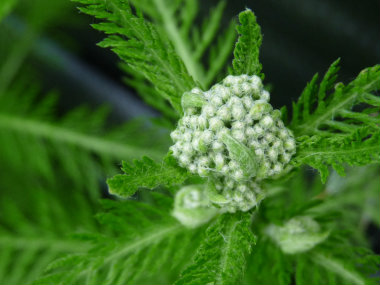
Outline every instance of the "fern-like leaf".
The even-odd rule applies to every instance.
[[[38,280],[35,284],[45,284],[51,282],[55,284],[107,284],[111,285],[124,284],[148,284],[157,283],[170,284],[173,278],[186,263],[193,253],[192,248],[198,244],[198,231],[189,231],[178,223],[169,213],[172,203],[171,199],[158,194],[152,196],[153,204],[147,204],[131,200],[120,202],[116,202],[107,200],[103,201],[104,213],[98,215],[98,219],[106,227],[102,233],[78,235],[78,239],[92,241],[93,247],[83,255],[64,257],[50,265],[47,275]],[[170,268],[165,274],[159,269]]]
[[[164,38],[155,25],[145,20],[138,10],[136,16],[127,1],[113,0],[108,1],[100,0],[78,0],[77,2],[81,3],[85,6],[78,9],[83,12],[105,21],[91,26],[110,35],[98,45],[102,47],[109,47],[125,62],[134,70],[139,73],[144,75],[146,79],[153,84],[162,97],[166,98],[172,105],[177,112],[181,113],[180,99],[182,94],[196,85],[191,77],[188,73],[184,64],[167,38]]]
[[[246,9],[246,10],[240,13],[239,16],[240,25],[236,27],[239,34],[239,38],[236,44],[234,52],[233,68],[234,74],[238,75],[243,74],[264,76],[260,74],[262,66],[259,60],[259,50],[262,42],[261,27],[257,24],[255,15],[250,9]]]
[[[380,87],[380,65],[363,70],[355,79],[346,86],[341,83],[336,84],[337,74],[339,67],[339,59],[331,65],[318,87],[317,82],[318,77],[316,74],[304,90],[298,102],[293,104],[293,114],[290,126],[297,137],[297,153],[293,161],[293,165],[307,164],[321,172],[322,181],[326,181],[329,171],[329,166],[333,167],[339,174],[344,175],[344,168],[345,164],[358,166],[380,161],[380,117],[378,109],[380,105],[380,97],[374,94]]]
[[[130,197],[140,188],[147,188],[152,189],[161,185],[169,187],[170,186],[183,183],[189,176],[189,173],[184,169],[178,166],[174,158],[168,156],[160,163],[156,163],[148,157],[144,157],[141,161],[137,160],[131,165],[125,162],[124,161],[122,169],[126,174],[120,174],[108,179],[109,193],[124,197]]]
[[[255,237],[249,229],[251,214],[247,213],[240,213],[236,214],[225,214],[219,217],[218,220],[207,229],[206,235],[194,258],[194,262],[183,272],[179,280],[176,281],[175,285],[208,284],[236,284],[242,279],[246,263],[246,255],[250,253],[253,245],[255,244]]]
[[[326,73],[319,86],[317,86],[317,75],[314,76],[312,81],[306,87],[297,103],[293,104],[293,114],[290,126],[293,130],[296,136],[309,135],[315,135],[330,136],[336,133],[343,134],[349,134],[364,125],[373,127],[379,130],[380,119],[377,112],[366,112],[356,108],[361,104],[365,104],[366,106],[379,108],[380,104],[380,98],[372,93],[380,90],[380,65],[368,68],[360,72],[356,78],[346,86],[341,83],[336,84],[339,60],[334,62]]]
[[[360,128],[348,136],[324,137],[317,136],[307,137],[303,137],[298,140],[299,146],[297,150],[297,154],[292,163],[297,166],[304,164],[306,164],[316,169],[320,172],[322,181],[325,182],[329,173],[329,166],[331,166],[341,175],[345,174],[344,169],[345,165],[358,166],[366,165],[371,163],[380,162],[380,130],[374,133],[368,128]]]
[[[231,52],[236,35],[233,21],[224,32],[221,26],[222,15],[226,5],[226,1],[220,1],[219,4],[212,8],[208,17],[205,18],[200,26],[198,26],[196,17],[199,12],[198,4],[199,0],[180,0],[176,1],[166,0],[132,0],[133,5],[137,7],[152,18],[157,25],[164,36],[170,39],[178,54],[184,63],[189,73],[199,85],[207,90],[221,72]],[[215,39],[223,41],[223,45],[219,45],[213,46],[212,44]],[[208,59],[208,67],[205,63],[205,59]]]

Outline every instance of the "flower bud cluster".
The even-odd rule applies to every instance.
[[[176,193],[174,205],[174,209],[172,215],[178,220],[185,226],[192,228],[199,226],[207,222],[217,214],[221,211],[220,210],[212,206],[207,194],[203,189],[203,185],[190,185],[183,187]]]
[[[204,92],[197,87],[182,96],[182,106],[184,110],[184,116],[180,119],[177,127],[171,134],[174,144],[171,148],[173,156],[177,158],[179,165],[186,168],[192,173],[197,174],[202,177],[213,177],[224,183],[231,181],[237,185],[244,185],[251,189],[250,194],[243,194],[254,196],[254,189],[258,189],[257,185],[249,185],[250,181],[258,181],[281,173],[295,152],[295,141],[291,131],[286,128],[280,118],[281,114],[279,110],[274,110],[268,102],[270,97],[269,92],[263,89],[263,85],[259,77],[246,75],[236,76],[229,75],[221,83],[215,85],[209,90]],[[241,203],[231,201],[231,205],[239,204],[241,209],[247,209],[249,205],[255,205],[252,198],[245,197]],[[226,195],[232,191],[238,193],[236,189],[223,187],[219,192]],[[240,207],[231,206],[232,210]]]

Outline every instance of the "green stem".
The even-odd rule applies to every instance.
[[[164,154],[158,151],[135,146],[127,145],[109,140],[106,138],[100,138],[92,135],[80,133],[76,131],[63,128],[63,127],[53,125],[39,121],[22,118],[9,115],[0,114],[0,127],[3,131],[5,130],[14,131],[25,134],[28,134],[46,139],[75,145],[82,148],[104,155],[108,155],[117,159],[126,159],[140,157],[146,155],[148,155],[154,159],[161,159]]]

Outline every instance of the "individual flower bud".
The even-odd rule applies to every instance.
[[[235,83],[235,77],[231,75],[229,75],[223,80],[223,84],[226,86],[230,86],[230,85]]]
[[[231,86],[231,90],[233,94],[234,95],[240,97],[244,94],[243,93],[239,83],[237,83],[232,85]]]
[[[278,119],[282,118],[281,117],[281,111],[279,110],[274,110],[271,112],[271,116],[274,120],[279,121]]]
[[[215,107],[209,104],[207,104],[207,106],[206,104],[202,110],[203,114],[207,117],[205,118],[211,118],[215,115],[216,109]]]
[[[183,153],[188,155],[192,155],[193,151],[192,145],[189,143],[184,143],[182,149]]]
[[[249,190],[247,186],[247,185],[242,184],[238,186],[237,189],[239,191],[243,193],[248,191]]]
[[[189,142],[191,142],[192,136],[192,132],[190,131],[186,131],[188,132],[183,133],[183,137],[182,137],[184,141]]]
[[[214,141],[212,144],[212,148],[215,152],[219,152],[223,150],[224,148],[224,147],[223,143],[222,143],[218,141]]]
[[[240,142],[244,143],[246,140],[246,138],[243,130],[232,130],[231,135]]]
[[[273,168],[273,172],[276,174],[277,174],[281,173],[283,169],[283,165],[280,163],[276,163]]]
[[[170,135],[172,140],[175,142],[179,140],[181,136],[180,132],[178,130],[174,130]]]
[[[179,156],[179,160],[182,165],[187,165],[189,164],[191,160],[190,161],[190,156],[184,153]]]
[[[222,97],[218,96],[219,95],[215,95],[211,97],[210,100],[210,102],[214,105],[212,106],[219,107],[223,104],[223,100]]]
[[[284,148],[287,150],[292,151],[296,149],[294,148],[296,148],[294,139],[290,138],[292,139],[287,139],[284,144]]]
[[[264,90],[263,90],[260,95],[260,99],[265,101],[269,101],[270,97],[270,93],[268,91]]]
[[[234,191],[233,199],[234,201],[240,203],[238,202],[242,202],[244,198],[242,193],[237,191],[235,193]]]
[[[232,122],[231,127],[232,129],[239,130],[244,130],[245,126],[245,124],[243,122],[239,121],[234,121],[236,122]]]
[[[272,161],[276,161],[278,156],[278,151],[277,153],[276,149],[272,148],[268,151],[268,156]]]
[[[200,130],[204,130],[207,126],[207,120],[205,116],[198,116],[198,126]]]
[[[254,103],[253,99],[249,96],[246,96],[242,98],[242,101],[244,106],[247,110],[251,110],[250,109],[254,104]]]
[[[196,173],[197,172],[197,168],[196,164],[192,163],[189,165],[189,171],[192,173]]]
[[[245,115],[245,110],[242,104],[240,102],[237,104],[232,105],[231,114],[232,112],[232,117],[236,120],[241,120]]]
[[[265,231],[267,235],[274,240],[284,253],[289,254],[295,254],[302,253],[308,251],[317,245],[321,243],[326,240],[329,235],[329,231],[323,231],[320,226],[312,217],[308,216],[299,216],[293,218],[286,222],[283,226],[271,225],[267,227]]]
[[[220,171],[225,165],[225,161],[224,157],[221,153],[217,153],[215,156],[214,160],[215,164],[216,170]]]
[[[225,105],[221,107],[220,107],[218,111],[217,112],[217,116],[224,121],[228,121],[231,120],[231,111],[229,107]]]
[[[263,115],[264,114],[269,113],[272,109],[271,105],[265,101],[261,100],[257,100],[251,108],[249,112],[253,119],[257,120],[261,118]]]
[[[261,127],[265,129],[268,129],[274,125],[274,121],[271,116],[267,115],[263,117],[260,121],[260,123],[259,121]]]
[[[199,91],[199,89],[194,89],[190,92],[186,92],[182,95],[181,102],[182,107],[186,114],[186,110],[190,108],[199,108],[203,106],[206,102],[206,100],[204,96],[202,91]]]
[[[210,144],[212,142],[213,138],[213,134],[210,130],[206,130],[201,134],[201,138],[205,144]]]
[[[260,137],[264,135],[264,129],[260,126],[257,124],[254,126],[254,130],[257,137]]]
[[[203,185],[190,185],[181,188],[175,195],[174,208],[172,214],[179,222],[185,226],[190,228],[194,228],[206,223],[221,212],[220,210],[211,205],[211,203],[206,192],[203,188]]]
[[[223,121],[216,117],[214,117],[209,120],[209,126],[211,130],[216,131],[217,131],[224,127],[224,125]]]

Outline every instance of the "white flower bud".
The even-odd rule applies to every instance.
[[[224,121],[228,121],[231,120],[231,111],[229,107],[225,105],[221,106],[217,112],[217,116]]]
[[[232,116],[235,120],[239,120],[243,118],[244,118],[245,114],[245,110],[242,104],[239,101],[239,104],[235,104],[233,105],[231,110]]]
[[[278,156],[278,151],[277,153],[276,149],[271,148],[268,152],[268,154],[269,158],[273,161],[276,161]]]
[[[218,141],[214,141],[212,144],[212,149],[217,152],[218,152],[224,149],[224,147],[223,143],[222,143]]]
[[[243,95],[241,88],[239,84],[235,84],[231,85],[231,90],[234,95],[240,97]]]
[[[211,97],[210,100],[210,102],[214,105],[212,106],[218,107],[222,105],[223,104],[223,100],[222,97],[218,96],[219,95],[215,95]]]
[[[264,129],[258,125],[257,124],[254,126],[254,130],[256,134],[256,136],[257,136],[259,137],[264,135]]]
[[[204,130],[207,126],[207,122],[208,122],[206,117],[201,115],[202,116],[198,116],[198,120],[197,124],[198,122],[199,129]]]
[[[212,118],[215,115],[216,109],[215,107],[209,104],[208,104],[204,106],[202,110],[203,114],[208,118]]]
[[[267,115],[265,116],[261,119],[259,123],[260,123],[261,126],[265,129],[267,129],[273,126],[274,125],[274,121],[271,116]]]
[[[189,166],[189,170],[191,173],[195,173],[197,170],[197,166],[193,163],[192,162]]]
[[[179,156],[179,160],[182,165],[188,165],[190,162],[190,156],[186,154],[182,153],[184,154],[182,154]]]
[[[174,131],[170,133],[170,135],[171,139],[175,142],[179,140],[181,135],[180,136],[180,132],[178,130],[174,130]]]
[[[227,86],[228,86],[235,83],[235,79],[234,76],[230,75],[229,75],[223,80],[223,84]]]
[[[225,161],[224,157],[221,153],[217,153],[219,154],[216,154],[214,160],[216,167],[217,170],[221,170],[225,165]]]
[[[192,145],[189,143],[184,143],[182,149],[183,153],[185,154],[192,155],[193,151]]]
[[[253,99],[249,96],[246,96],[242,98],[242,103],[243,101],[244,106],[247,110],[251,110],[250,109],[254,104],[254,103]]]
[[[232,130],[231,134],[232,136],[233,137],[240,142],[245,142],[246,140],[246,138],[243,130]]]
[[[284,148],[287,150],[292,151],[296,150],[294,149],[296,148],[294,139],[287,139],[284,144]]]
[[[265,101],[269,101],[270,97],[270,93],[268,91],[264,90],[261,92],[260,99]]]
[[[216,117],[214,117],[209,120],[209,126],[211,130],[216,131],[217,131],[224,127],[224,125],[223,121]]]
[[[241,170],[239,169],[233,172],[233,178],[238,181],[243,179],[244,177],[244,172]]]
[[[245,126],[246,125],[242,122],[240,121],[236,121],[231,124],[231,129],[240,130],[244,130]]]

